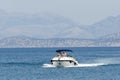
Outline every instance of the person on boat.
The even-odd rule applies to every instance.
[[[63,57],[66,57],[67,55],[67,53],[65,51],[61,53],[62,58]]]
[[[59,53],[58,52],[57,57],[61,57],[61,53]]]

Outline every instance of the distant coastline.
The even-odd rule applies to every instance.
[[[97,39],[85,39],[69,38],[59,38],[55,39],[57,38],[49,39],[39,39],[23,36],[18,36],[10,37],[2,39],[0,39],[0,48],[46,48],[61,47],[120,47],[120,33],[117,33],[113,34],[107,35]]]

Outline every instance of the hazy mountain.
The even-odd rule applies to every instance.
[[[85,39],[69,38],[61,38],[45,39],[39,39],[23,36],[17,36],[5,38],[0,40],[0,47],[3,48],[22,48],[27,47],[25,48],[36,47],[116,47],[120,46],[120,33],[113,33],[115,34],[110,34],[102,37],[98,39]]]
[[[120,32],[116,33],[115,33],[104,36],[98,39],[94,42],[91,44],[89,45],[91,46],[104,47],[120,47]]]
[[[20,13],[9,13],[2,10],[0,10],[0,38],[12,37],[13,36],[24,35],[37,38],[49,39],[50,38],[71,38],[88,39],[96,39],[102,36],[115,33],[118,32],[120,32],[120,16],[113,17],[109,17],[96,23],[92,25],[77,25],[79,24],[63,16],[56,15],[45,13],[28,14]]]
[[[56,38],[52,39],[39,39],[23,36],[15,36],[13,37],[5,38],[0,40],[0,47],[3,48],[22,48],[27,47],[25,48],[29,47],[27,48],[36,47],[86,47],[87,46],[95,40],[80,39],[74,39],[70,38],[72,39],[68,38],[58,38],[54,39]]]
[[[11,13],[13,14],[2,14],[1,12],[0,17],[0,31],[1,29],[0,36],[1,38],[10,37],[14,36],[23,35],[39,38],[79,38],[77,37],[82,38],[89,38],[93,37],[92,34],[91,34],[85,30],[79,27],[79,25],[72,21],[62,16],[55,15],[49,14],[35,14],[31,15],[21,14],[22,15],[16,14]]]
[[[92,25],[87,26],[86,30],[87,30],[93,34],[95,38],[96,37],[98,38],[105,35],[106,35],[115,33],[120,32],[120,16],[112,17],[111,16],[107,18]]]

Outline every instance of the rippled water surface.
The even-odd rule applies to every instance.
[[[0,49],[0,80],[119,80],[120,78],[120,48],[65,48],[73,50],[73,53],[70,55],[72,55],[78,60],[79,64],[78,66],[74,67],[69,67],[61,68],[51,67],[50,64],[50,59],[56,55],[55,50],[58,49],[64,49],[62,48],[36,48],[22,49],[18,48],[20,49],[15,48],[17,49]]]

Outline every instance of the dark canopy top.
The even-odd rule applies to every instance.
[[[70,52],[74,52],[71,50],[66,49],[62,49],[60,50],[56,50],[56,52],[61,52],[65,51]]]

